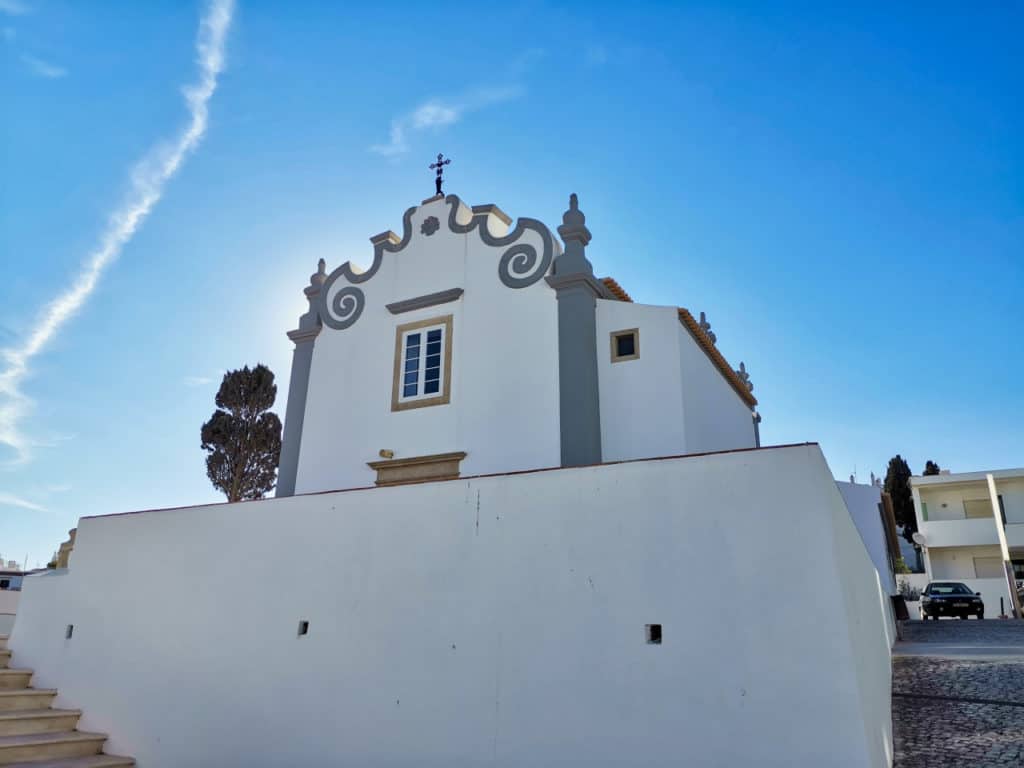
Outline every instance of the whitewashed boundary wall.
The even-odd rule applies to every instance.
[[[816,444],[528,473],[82,519],[69,569],[28,577],[11,643],[18,665],[36,668],[35,685],[59,687],[58,706],[83,707],[82,729],[108,732],[108,751],[134,755],[145,768],[296,765],[456,767],[497,766],[885,766],[891,763],[890,662],[879,579]],[[662,625],[663,643],[646,643],[648,624]],[[723,597],[743,603],[743,612],[722,612]],[[299,621],[309,621],[308,635],[297,636]]]

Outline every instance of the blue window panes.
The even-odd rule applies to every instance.
[[[427,368],[435,368],[440,366],[440,355],[429,355],[426,359],[426,364]]]
[[[419,346],[421,337],[421,333],[416,333],[410,334],[406,337],[406,343],[408,347]]]
[[[411,384],[415,384],[417,380],[417,371],[414,370],[406,373],[404,377],[404,384],[407,385]]]
[[[427,355],[436,355],[440,354],[441,348],[441,342],[431,342],[427,344]]]
[[[428,331],[427,335],[427,339],[428,343],[433,342],[440,342],[441,338],[441,329],[436,329]]]
[[[404,369],[406,373],[411,372],[415,372],[418,367],[418,359],[408,359],[405,364],[405,369]]]
[[[428,394],[439,393],[439,383],[438,379],[433,381],[426,381],[424,387],[424,393]]]
[[[415,383],[411,385],[405,385],[403,389],[403,397],[411,397],[416,396],[417,392]]]

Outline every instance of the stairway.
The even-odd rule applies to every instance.
[[[53,689],[37,689],[29,687],[33,670],[10,668],[11,651],[7,649],[7,637],[0,634],[0,765],[9,768],[120,768],[136,765],[132,758],[101,754],[107,735],[76,730],[81,711],[76,709],[55,709],[51,706],[57,691]]]

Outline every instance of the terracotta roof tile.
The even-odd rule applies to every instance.
[[[632,303],[632,299],[628,293],[622,288],[614,278],[606,277],[602,278],[602,282],[609,290],[617,300]]]
[[[684,308],[678,308],[678,314],[681,322],[691,334],[699,345],[745,403],[752,407],[756,406],[758,402],[736,372],[729,364],[689,311]]]

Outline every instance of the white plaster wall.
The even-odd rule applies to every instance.
[[[680,354],[680,361],[687,453],[726,450],[755,446],[755,435],[751,411],[683,326],[677,320],[676,325]]]
[[[889,562],[888,548],[879,508],[881,501],[881,489],[874,486],[837,481],[836,483],[858,532],[888,594],[897,594],[896,583]]]
[[[999,540],[995,517],[987,518],[952,519],[933,521],[919,525],[919,530],[925,537],[926,546],[930,548],[942,548],[947,547],[997,545]]]
[[[1024,523],[1024,479],[1015,479],[1013,480],[996,480],[997,493],[1002,496],[1007,525]]]
[[[447,229],[449,205],[440,200],[418,208],[412,218],[412,241],[398,254],[385,253],[379,271],[360,287],[367,297],[364,312],[354,325],[342,330],[325,327],[315,341],[297,473],[296,493],[372,485],[376,476],[365,463],[377,460],[380,449],[392,449],[396,458],[466,450],[461,472],[465,475],[553,466],[560,464],[557,317],[556,295],[543,279],[524,289],[512,289],[499,282],[498,262],[505,249],[485,246],[476,231],[460,236]],[[391,412],[396,327],[402,324],[453,314],[451,404]],[[453,288],[465,289],[459,301],[393,316],[384,305]],[[429,238],[419,232],[426,216],[437,216],[442,227]],[[528,230],[520,241],[541,247],[540,236]],[[508,228],[491,215],[492,234],[503,235]],[[367,245],[366,262],[371,260],[372,248]],[[339,279],[334,291],[349,284]],[[470,214],[463,205],[463,220]]]
[[[110,732],[109,750],[133,755],[147,768],[225,765],[477,766],[481,765],[700,766],[886,766],[891,759],[889,657],[878,579],[818,447],[796,447],[284,498],[81,520],[69,571],[28,577],[11,645],[18,665],[36,668],[35,685],[60,687],[59,706],[83,706],[82,728]],[[770,578],[785,587],[773,601],[747,600],[743,614],[719,611],[723,595],[735,600],[764,592],[765,552],[772,552]],[[182,556],[205,565],[202,588],[181,579]],[[644,643],[644,624],[663,624],[663,645]],[[276,567],[284,551],[295,561],[285,581]],[[311,621],[308,637],[295,636],[299,619]],[[63,640],[67,623],[75,623],[73,640]],[[806,541],[830,541],[831,547],[806,547]]]
[[[989,499],[989,491],[985,482],[949,487],[938,486],[932,487],[920,487],[919,491],[922,502],[927,503],[927,512],[928,522],[965,519],[964,500]]]
[[[960,580],[977,578],[974,563],[974,557],[1001,557],[1001,552],[999,546],[958,546],[945,548],[929,547],[928,552],[931,571],[931,579],[936,581],[945,580]]]
[[[677,309],[610,300],[598,300],[596,311],[597,348],[603,460],[607,461],[677,455],[687,452],[683,416],[683,400],[678,337],[679,325]],[[611,363],[610,333],[633,328],[639,328],[639,359]]]

